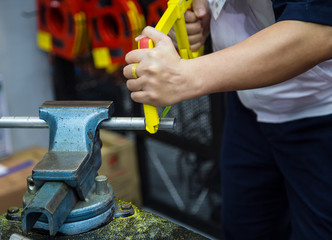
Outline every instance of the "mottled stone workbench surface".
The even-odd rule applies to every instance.
[[[145,239],[166,240],[177,240],[186,239],[190,240],[207,239],[200,235],[199,235],[160,217],[133,206],[135,211],[134,215],[128,217],[115,219],[108,224],[95,230],[82,234],[71,236],[58,236],[52,237],[35,232],[29,233],[26,237],[35,240],[44,240],[48,239],[65,240],[103,240],[107,239],[118,240],[141,240]],[[6,220],[6,214],[0,215],[0,240],[8,240],[10,236],[14,233],[22,234],[21,221]],[[118,200],[118,204],[123,204],[124,202]],[[22,208],[18,211],[21,212]]]

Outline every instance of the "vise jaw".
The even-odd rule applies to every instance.
[[[111,106],[112,102],[90,102],[73,101],[69,102],[45,102],[40,108],[40,118],[44,120],[48,123],[50,131],[49,151],[33,169],[33,177],[35,185],[40,186],[47,181],[51,181],[64,182],[68,185],[76,190],[80,200],[84,200],[85,196],[90,188],[101,164],[99,132],[97,128],[101,121],[105,120],[110,118]]]
[[[100,186],[97,172],[101,165],[100,141],[98,126],[102,121],[110,118],[112,107],[112,102],[107,101],[50,101],[44,103],[40,108],[40,118],[46,121],[50,130],[49,139],[49,150],[33,169],[30,187],[23,200],[24,209],[22,215],[23,231],[27,233],[34,228],[48,230],[50,235],[54,236],[58,232],[65,234],[76,234],[84,232],[103,224],[112,218],[117,207],[114,198],[114,193],[110,185],[104,180],[104,190],[100,192]]]

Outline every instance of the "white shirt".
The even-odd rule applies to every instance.
[[[282,83],[273,86],[250,90],[238,91],[238,95],[243,105],[252,110],[257,114],[257,119],[259,122],[280,123],[303,118],[310,117],[327,115],[332,113],[332,60],[321,63],[310,70],[294,78]],[[227,0],[217,19],[211,18],[211,33],[213,45],[213,50],[217,51],[235,44],[245,39],[275,22],[271,0]]]

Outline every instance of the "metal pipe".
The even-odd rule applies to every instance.
[[[100,125],[99,128],[111,130],[145,130],[145,118],[141,117],[113,117],[108,120],[103,121]],[[49,128],[46,122],[38,117],[24,117],[8,116],[0,117],[0,128]],[[176,124],[174,118],[160,118],[159,130],[163,130],[174,129]]]

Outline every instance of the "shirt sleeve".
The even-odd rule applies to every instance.
[[[317,23],[327,25],[332,25],[332,0],[272,0],[274,12],[275,13],[276,21],[291,20],[297,20],[301,21]]]

